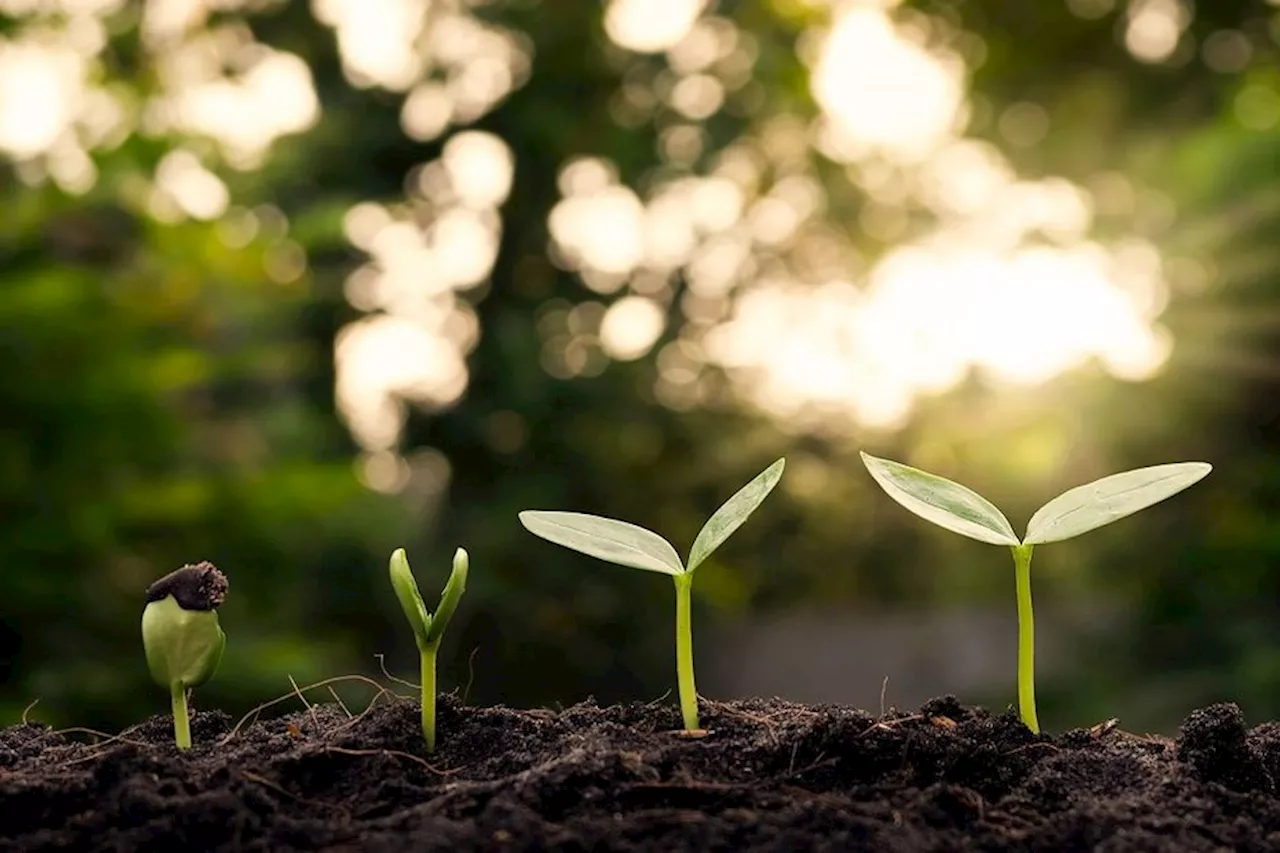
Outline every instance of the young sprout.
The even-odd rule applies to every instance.
[[[223,603],[228,587],[226,576],[208,561],[193,565],[186,565],[154,582],[147,590],[141,626],[146,659],[153,680],[170,691],[176,744],[179,749],[189,749],[191,745],[187,700],[188,691],[207,682],[217,669],[225,647],[225,636],[219,625],[216,609]]]
[[[1037,510],[1029,522],[1026,534],[1020,541],[1005,516],[995,506],[970,489],[936,475],[872,455],[860,454],[871,475],[890,497],[915,514],[943,528],[986,543],[1010,546],[1014,558],[1019,630],[1018,669],[1018,692],[1021,719],[1030,730],[1039,733],[1034,690],[1034,630],[1030,581],[1030,567],[1033,546],[1069,539],[1140,511],[1193,485],[1212,471],[1209,463],[1193,462],[1160,465],[1114,474],[1064,492]]]
[[[690,595],[694,570],[750,516],[777,484],[783,472],[785,460],[780,458],[735,494],[714,513],[698,534],[689,554],[687,565],[682,563],[674,547],[662,537],[645,529],[622,521],[580,513],[551,511],[524,511],[519,514],[520,521],[530,532],[549,541],[618,565],[672,575],[676,592],[676,655],[678,688],[683,718],[687,731],[700,730],[693,663]]]
[[[401,606],[412,628],[420,655],[421,669],[421,721],[427,752],[433,752],[436,744],[435,720],[436,698],[436,665],[437,653],[442,636],[464,592],[469,568],[469,557],[464,549],[458,548],[453,559],[452,570],[443,591],[439,607],[434,615],[427,611],[410,568],[405,550],[401,548],[392,553],[389,566],[391,583]]]

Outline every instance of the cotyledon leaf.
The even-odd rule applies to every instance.
[[[689,554],[687,571],[691,572],[743,524],[750,515],[763,501],[779,482],[785,466],[785,459],[778,459],[737,492],[717,510],[705,524],[697,536]]]
[[[1212,465],[1202,462],[1186,462],[1154,466],[1111,475],[1067,491],[1047,503],[1034,514],[1029,523],[1024,543],[1033,545],[1069,539],[1137,512],[1163,500],[1189,487],[1210,473]]]
[[[875,457],[863,452],[860,456],[871,475],[890,497],[915,514],[943,528],[986,543],[1013,546],[1020,544],[1009,522],[1000,510],[980,495],[964,486],[936,475],[889,460]]]
[[[426,642],[432,619],[421,596],[419,589],[410,567],[405,549],[399,548],[394,551],[389,562],[389,575],[393,589],[402,609],[412,628],[417,643],[421,648]]]
[[[673,575],[683,574],[685,570],[677,553],[672,545],[660,536],[639,526],[618,520],[575,512],[527,510],[519,513],[520,522],[532,533],[554,543],[615,564]]]

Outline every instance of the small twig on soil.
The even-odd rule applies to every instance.
[[[25,726],[29,721],[29,714],[41,699],[38,697],[30,702],[24,709],[21,716],[21,724]]]
[[[442,770],[435,767],[420,757],[403,751],[383,749],[373,750],[366,750],[350,749],[332,746],[325,746],[323,751],[355,756],[377,756],[381,755],[405,758],[419,764],[434,774],[445,776],[456,774],[465,768],[460,767],[448,770]]]
[[[787,708],[770,714],[760,715],[737,709],[729,703],[710,700],[703,700],[706,704],[720,713],[730,716],[736,716],[766,726],[772,730],[776,725],[794,720],[798,718],[812,718],[820,716],[819,713],[800,707]]]
[[[667,689],[662,695],[647,703],[645,707],[655,707],[665,702],[669,697],[671,693],[671,689]]]
[[[1050,743],[1040,742],[1036,742],[1012,749],[1002,754],[1007,755],[1011,755],[1036,748],[1045,748],[1054,751],[1061,751],[1059,747]]]
[[[475,646],[468,657],[468,678],[464,689],[462,693],[461,704],[465,706],[468,702],[470,690],[474,680],[474,668],[473,664],[475,655],[479,652],[479,646]]]
[[[1175,741],[1165,736],[1154,734],[1139,734],[1120,729],[1115,729],[1116,733],[1134,740],[1141,742],[1168,748],[1175,746]]]
[[[769,739],[775,743],[780,742],[777,727],[780,723],[788,722],[798,716],[816,716],[816,714],[800,709],[780,711],[772,714],[758,715],[734,708],[727,703],[710,701],[706,703],[718,713],[750,721],[765,728]]]
[[[643,782],[625,783],[621,785],[622,789],[629,792],[634,791],[735,791],[743,789],[742,783],[689,780],[688,781],[652,782]]]
[[[59,763],[58,767],[65,767],[91,760],[98,758],[102,753],[102,748],[113,743],[122,743],[145,748],[152,745],[146,742],[129,739],[125,735],[133,730],[136,726],[114,735],[91,729],[79,727],[68,728],[52,732],[58,734],[81,733],[90,734],[104,739],[91,745],[91,751],[86,755]]]
[[[795,778],[822,767],[829,766],[838,763],[839,757],[824,758],[824,753],[820,753],[816,761],[798,770],[790,770],[781,778]]]
[[[886,711],[886,700],[887,688],[889,680],[889,675],[886,674],[882,683],[882,688],[880,692],[880,718],[884,718]]]
[[[350,720],[353,716],[335,689],[329,685],[328,690],[333,697],[335,701]]]
[[[397,677],[390,674],[385,665],[385,656],[380,653],[375,655],[378,661],[380,669],[384,676],[389,680],[415,690],[421,690],[421,685]]]
[[[1119,718],[1111,718],[1093,725],[1087,731],[1090,736],[1097,739],[1112,733],[1141,742],[1164,747],[1173,746],[1175,742],[1164,736],[1149,734],[1139,734],[1119,729]]]
[[[357,681],[371,685],[379,691],[375,698],[384,694],[396,695],[374,680],[363,675],[346,675],[327,679],[303,687],[295,691],[261,704],[247,712],[237,723],[230,732],[218,742],[218,746],[224,746],[237,736],[242,728],[264,710],[294,698],[300,692],[327,686],[332,684],[350,681]]]
[[[366,716],[371,712],[376,705],[377,701],[384,696],[400,697],[385,688],[381,688],[374,696],[364,710],[359,714],[352,717],[345,723],[338,725],[330,731],[331,735],[347,729],[357,724]]]
[[[1100,737],[1109,733],[1117,727],[1119,722],[1119,718],[1111,718],[1092,726],[1087,730],[1090,736],[1096,738]]]
[[[875,730],[889,731],[894,727],[903,723],[917,721],[924,719],[924,715],[920,714],[914,714],[890,720],[881,720],[872,724],[862,731],[858,733],[855,737],[861,737]]]
[[[670,732],[669,734],[674,737],[687,740],[696,740],[706,738],[713,732],[708,729],[678,729]]]
[[[75,733],[92,735],[104,739],[90,745],[95,747],[104,745],[109,742],[120,741],[137,745],[150,745],[141,741],[130,741],[124,737],[127,732],[131,731],[133,727],[115,735],[97,730],[81,727],[71,727],[50,732],[50,734],[68,734]]]
[[[246,780],[256,783],[272,790],[294,801],[310,806],[317,806],[332,810],[346,811],[340,806],[320,801],[306,799],[290,792],[276,783],[258,774],[245,770],[240,770],[236,773]]]
[[[295,694],[307,710],[311,719],[315,733],[319,734],[321,730],[313,705],[306,700],[291,674],[286,674],[293,688]]]

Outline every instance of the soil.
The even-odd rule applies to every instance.
[[[706,737],[686,737],[670,702],[601,708],[589,703],[558,711],[466,707],[445,696],[439,713],[440,748],[428,758],[423,750],[416,702],[396,699],[353,716],[334,704],[239,727],[223,712],[196,713],[191,723],[195,748],[182,755],[174,748],[169,717],[155,717],[106,742],[90,744],[34,723],[0,730],[0,850],[657,851],[1078,851],[1280,851],[1280,723],[1248,729],[1236,705],[1215,705],[1190,714],[1176,740],[1129,734],[1110,723],[1053,737],[1032,735],[1011,712],[992,714],[944,697],[913,713],[893,711],[879,718],[853,709],[761,700],[702,704]]]

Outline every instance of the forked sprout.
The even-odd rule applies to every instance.
[[[464,592],[469,568],[468,553],[460,547],[456,550],[450,575],[443,591],[439,607],[434,615],[427,611],[408,562],[405,549],[396,549],[390,559],[389,570],[391,582],[402,609],[411,625],[420,656],[421,672],[421,724],[428,753],[433,752],[436,744],[436,658],[441,638]]]

